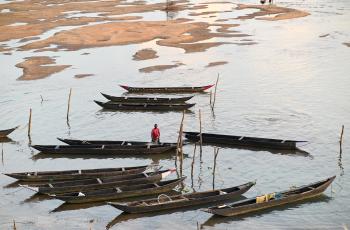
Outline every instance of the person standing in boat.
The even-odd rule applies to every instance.
[[[155,124],[154,127],[151,132],[151,138],[153,143],[158,144],[160,143],[160,131],[157,124]]]

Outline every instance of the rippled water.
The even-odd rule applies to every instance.
[[[246,197],[286,189],[293,185],[302,185],[333,175],[337,177],[331,188],[326,191],[324,196],[314,200],[237,218],[212,218],[210,214],[199,211],[188,211],[149,216],[117,217],[121,212],[107,205],[51,212],[63,203],[58,200],[29,199],[34,193],[23,189],[3,187],[14,181],[10,178],[0,175],[0,229],[11,228],[12,219],[16,220],[18,229],[101,229],[109,223],[116,229],[164,229],[170,226],[174,229],[197,229],[197,223],[204,229],[323,229],[342,229],[343,224],[350,226],[349,131],[350,99],[350,49],[341,43],[350,42],[350,2],[346,0],[294,1],[277,1],[279,5],[306,10],[312,14],[308,17],[283,21],[269,22],[256,20],[234,21],[242,25],[237,28],[259,44],[248,46],[224,45],[210,49],[206,52],[185,54],[181,49],[157,46],[155,41],[134,45],[109,47],[57,53],[57,64],[73,64],[71,68],[42,80],[30,81],[16,81],[23,71],[13,66],[34,52],[14,52],[11,56],[0,55],[1,70],[0,99],[0,129],[21,125],[10,137],[15,141],[2,144],[3,154],[0,172],[10,172],[32,170],[56,170],[76,168],[115,167],[127,165],[139,165],[158,161],[165,167],[174,167],[174,159],[170,156],[151,159],[143,158],[70,159],[64,158],[31,159],[36,152],[28,147],[27,127],[29,108],[33,108],[32,132],[31,139],[33,144],[59,144],[55,137],[66,137],[92,139],[148,140],[153,123],[159,123],[163,141],[176,141],[181,113],[102,112],[93,99],[104,100],[99,92],[117,95],[124,93],[117,83],[152,86],[163,85],[201,85],[215,82],[218,72],[220,77],[214,115],[209,106],[209,94],[196,95],[192,102],[198,103],[185,118],[185,130],[199,130],[198,109],[202,110],[204,131],[241,135],[289,139],[308,140],[309,144],[303,147],[311,156],[272,153],[267,151],[221,148],[217,160],[215,188],[227,187],[257,180],[256,186],[246,193]],[[190,177],[191,158],[185,159],[186,190],[204,191],[212,188],[213,147],[205,146],[203,150],[203,164],[196,158],[193,182]],[[168,64],[173,61],[180,61],[186,65],[163,72],[140,74],[137,69],[158,64]],[[153,47],[161,58],[140,62],[133,61],[132,56],[137,50]],[[70,86],[73,90],[69,128],[66,123],[67,100]],[[343,153],[340,159],[338,142],[341,127],[345,125]],[[205,21],[233,17],[225,12],[213,19],[206,16],[195,19]],[[208,62],[229,61],[227,65],[210,68],[205,68]],[[145,13],[151,18],[167,18],[163,12]],[[72,76],[91,72],[96,75],[78,80]],[[193,153],[193,145],[187,145],[184,151],[191,157]],[[215,4],[209,7],[223,9],[223,5]],[[231,39],[216,38],[217,41],[227,41]],[[91,55],[80,55],[87,51]]]

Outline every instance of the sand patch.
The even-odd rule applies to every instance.
[[[204,67],[208,67],[206,68],[211,67],[222,65],[224,65],[228,63],[227,61],[216,61],[218,62],[213,62],[207,63],[209,64]]]
[[[24,38],[19,41],[19,42],[23,43],[21,42],[26,42],[40,39],[40,37],[26,37],[28,38]]]
[[[23,75],[17,80],[34,80],[44,78],[51,75],[51,74],[59,72],[65,69],[66,68],[70,67],[70,65],[51,65],[56,63],[55,59],[45,56],[39,56],[37,57],[31,57],[25,58],[26,60],[16,65],[16,67],[24,69],[23,70]]]
[[[273,21],[290,19],[304,17],[310,15],[308,12],[298,10],[290,8],[283,7],[279,7],[275,5],[255,5],[237,4],[239,5],[235,8],[239,10],[248,9],[259,9],[260,11],[243,16],[240,16],[236,18],[239,19],[252,19],[254,18],[260,20],[266,20]],[[269,15],[270,15],[273,14],[274,16],[263,17]]]
[[[133,60],[144,60],[153,59],[158,57],[157,52],[150,48],[146,49],[143,49],[136,52],[133,56]]]
[[[74,77],[78,79],[85,78],[85,77],[94,76],[94,74],[76,74]]]
[[[189,16],[200,16],[204,15],[217,14],[228,12],[233,12],[231,11],[205,11],[207,12],[192,13],[189,14]]]
[[[139,71],[145,73],[149,73],[157,71],[163,71],[169,69],[175,68],[181,65],[184,65],[181,63],[176,63],[178,64],[168,65],[159,65],[151,66],[139,69]]]
[[[343,43],[345,46],[350,47],[350,42],[348,43]]]
[[[5,45],[0,45],[0,52],[8,52],[12,50],[12,49]]]

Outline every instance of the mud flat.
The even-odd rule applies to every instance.
[[[26,60],[16,65],[16,67],[21,68],[23,69],[23,73],[21,77],[17,80],[34,80],[44,78],[54,73],[60,72],[61,71],[71,66],[69,65],[52,65],[56,63],[54,59],[50,57],[44,56],[39,56],[37,57],[30,57],[26,58]]]
[[[207,63],[209,64],[204,67],[212,67],[222,65],[224,65],[228,63],[227,61],[216,61],[218,62],[213,62]]]
[[[74,77],[78,79],[87,77],[91,76],[94,76],[94,74],[76,74]]]
[[[181,63],[177,63],[179,64],[167,65],[159,65],[151,66],[139,69],[140,72],[145,73],[149,73],[157,71],[163,71],[169,69],[175,68],[181,65],[184,65]]]
[[[350,47],[350,42],[348,43],[342,43],[348,47]]]
[[[157,52],[150,48],[146,49],[143,49],[138,51],[133,55],[133,59],[136,60],[144,60],[153,59],[159,57],[157,54]]]
[[[303,11],[285,7],[279,7],[275,5],[257,5],[237,4],[239,5],[235,8],[239,10],[248,9],[259,9],[260,11],[243,16],[240,16],[236,19],[252,19],[254,18],[260,20],[266,20],[273,21],[291,19],[303,17],[310,15],[308,12]],[[269,15],[275,15],[273,16],[267,16]]]

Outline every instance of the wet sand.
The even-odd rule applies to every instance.
[[[350,42],[348,43],[342,43],[348,47],[350,47]]]
[[[175,68],[181,65],[184,65],[181,63],[177,63],[179,64],[167,65],[159,65],[151,66],[139,69],[140,72],[145,73],[149,73],[157,71],[163,71],[169,69]]]
[[[34,80],[44,78],[54,73],[60,72],[61,71],[71,66],[69,65],[53,65],[51,64],[55,64],[55,59],[45,56],[40,56],[36,57],[32,57],[26,58],[26,60],[16,65],[16,67],[21,68],[23,69],[23,73],[21,77],[17,80]]]
[[[74,77],[78,79],[87,77],[91,76],[94,76],[94,74],[76,74]]]
[[[158,57],[157,52],[150,48],[146,49],[143,49],[136,52],[133,56],[133,60],[144,60],[153,59]]]

